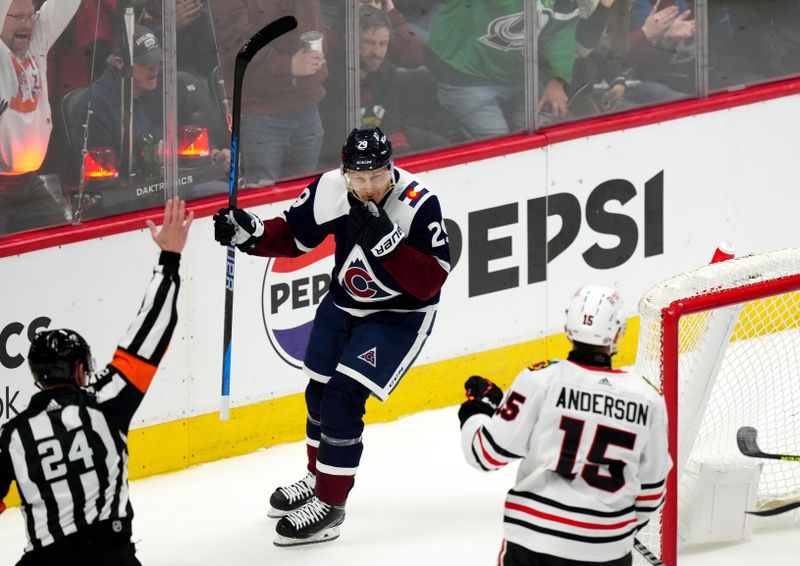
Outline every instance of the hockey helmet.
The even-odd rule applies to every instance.
[[[565,330],[567,336],[571,341],[600,346],[615,346],[620,337],[624,334],[627,322],[623,312],[623,302],[616,291],[610,288],[594,285],[584,285],[575,293],[566,310],[566,317]]]
[[[341,161],[343,172],[349,171],[369,171],[388,166],[391,170],[392,160],[392,147],[391,143],[381,129],[377,128],[353,129],[347,138],[341,152]]]
[[[90,348],[86,340],[75,331],[69,329],[43,330],[37,334],[32,341],[28,356],[28,362],[37,385],[60,383],[76,383],[75,364],[82,361],[87,375],[92,375],[95,370]]]

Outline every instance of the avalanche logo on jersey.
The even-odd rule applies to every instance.
[[[377,351],[376,347],[372,347],[372,348],[358,356],[358,358],[375,368],[377,364]]]
[[[400,293],[389,288],[382,284],[376,277],[364,255],[360,246],[356,245],[342,266],[338,276],[339,283],[354,299],[360,302],[371,302],[387,300],[399,295]]]
[[[333,269],[335,245],[332,235],[312,251],[295,258],[273,258],[268,261],[264,277],[261,302],[264,326],[270,345],[283,361],[295,368],[301,368],[317,307],[327,292],[331,281],[330,274]]]

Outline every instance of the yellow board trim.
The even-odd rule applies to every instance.
[[[229,421],[220,421],[217,412],[129,431],[129,478],[133,480],[157,474],[181,470],[193,465],[244,454],[284,443],[299,441],[305,438],[305,403],[303,393],[292,395],[231,409]],[[562,333],[545,338],[412,368],[387,402],[383,403],[373,398],[368,401],[365,419],[366,424],[392,421],[409,414],[456,405],[464,400],[463,382],[471,375],[481,375],[494,381],[503,388],[507,387],[521,370],[531,364],[541,360],[565,358],[571,346]],[[635,359],[639,317],[629,320],[627,332],[621,341],[614,365],[631,365]],[[6,499],[6,506],[19,505],[19,497],[14,486]],[[298,461],[298,469],[303,469],[304,463]]]

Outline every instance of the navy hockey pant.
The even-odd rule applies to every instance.
[[[316,496],[322,501],[331,504],[343,504],[353,484],[362,451],[361,439],[366,400],[371,394],[384,401],[413,364],[431,331],[436,312],[377,312],[364,317],[355,317],[338,308],[329,293],[318,307],[304,360],[304,369],[311,379],[306,389],[308,469],[317,476]]]

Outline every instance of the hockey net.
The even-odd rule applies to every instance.
[[[763,509],[800,499],[800,462],[746,459],[738,450],[735,433],[742,426],[756,427],[762,451],[795,454],[800,450],[800,273],[800,247],[751,256],[716,263],[668,279],[649,290],[639,303],[640,329],[636,369],[654,384],[661,384],[669,414],[670,449],[675,467],[667,482],[668,496],[661,513],[639,534],[639,539],[669,566],[675,566],[683,516],[679,508],[692,496],[684,484],[686,468],[699,461],[738,461],[762,468],[757,481],[756,508]],[[799,521],[797,511],[782,514],[781,522]],[[767,521],[747,515],[758,530]],[[638,554],[634,564],[648,564]]]

